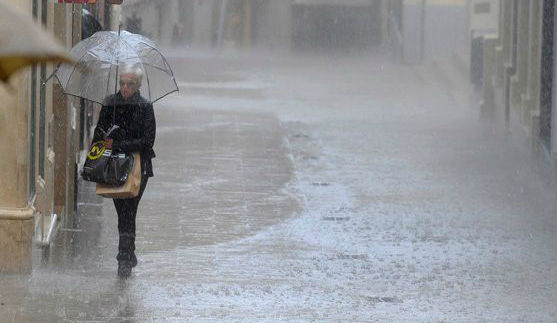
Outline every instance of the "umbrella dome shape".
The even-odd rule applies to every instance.
[[[100,31],[72,47],[70,53],[77,63],[71,64],[62,64],[58,69],[55,74],[66,94],[79,97],[102,104],[107,97],[118,92],[118,70],[124,65],[136,65],[140,67],[143,73],[143,81],[139,89],[142,96],[147,100],[152,103],[173,92],[178,91],[178,87],[174,78],[172,70],[154,42],[144,36],[124,31],[120,32],[108,31]]]
[[[43,28],[31,18],[18,10],[14,9],[14,5],[4,0],[0,0],[0,43],[0,80],[6,82],[11,75],[21,68],[37,63],[46,62],[73,62],[72,58],[68,55],[67,51],[49,34],[41,29]]]

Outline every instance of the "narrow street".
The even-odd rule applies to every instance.
[[[511,136],[527,141],[518,129],[509,133],[480,120],[478,107],[471,98],[465,75],[449,62],[423,66],[394,65],[380,50],[365,56],[220,56],[171,51],[169,56],[181,91],[155,103],[157,126],[155,177],[150,179],[138,212],[137,247],[139,262],[130,279],[123,281],[116,277],[117,219],[112,201],[96,197],[92,185],[81,182],[79,214],[74,223],[59,230],[56,243],[47,253],[36,248],[32,276],[0,276],[0,285],[8,288],[0,293],[0,322],[339,322],[556,322],[557,274],[556,189],[547,161],[507,138]]]

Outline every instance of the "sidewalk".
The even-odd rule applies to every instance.
[[[80,180],[78,215],[69,226],[61,229],[51,251],[46,253],[36,249],[32,277],[18,277],[8,285],[4,277],[0,278],[2,286],[0,313],[0,322],[58,322],[63,319],[74,321],[117,321],[141,317],[146,318],[145,314],[132,313],[127,303],[122,301],[122,297],[134,297],[130,290],[141,287],[135,284],[145,279],[154,283],[180,272],[195,276],[192,268],[199,266],[201,259],[177,259],[172,257],[172,250],[197,246],[213,245],[248,236],[290,217],[298,208],[297,200],[282,190],[292,180],[293,168],[283,141],[285,134],[276,117],[264,113],[248,114],[161,107],[157,112],[157,157],[154,161],[156,177],[150,179],[138,212],[137,227],[137,251],[140,264],[133,273],[136,278],[124,283],[116,277],[117,217],[111,200],[103,199],[94,194],[95,185]],[[202,262],[204,267],[215,261],[216,254],[207,253]],[[196,275],[215,275],[207,268]]]
[[[478,111],[462,102],[467,97],[454,78],[450,93],[436,71],[392,65],[378,52],[368,57],[345,59],[340,57],[262,58],[252,61],[197,58],[195,64],[176,57],[171,58],[182,92],[164,99],[156,107],[157,127],[155,177],[150,180],[138,213],[137,248],[139,263],[129,280],[121,281],[116,276],[117,218],[111,201],[94,197],[92,185],[80,182],[80,212],[74,224],[61,232],[48,260],[43,265],[37,252],[32,276],[0,276],[0,322],[306,322],[310,321],[397,322],[554,322],[557,317],[557,245],[555,191],[553,180],[540,174],[535,158],[527,150],[478,120]]]

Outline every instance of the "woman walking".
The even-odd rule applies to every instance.
[[[104,141],[107,148],[112,148],[113,152],[139,153],[141,162],[141,184],[138,196],[134,198],[113,200],[118,216],[118,222],[119,242],[117,258],[118,264],[118,276],[125,278],[131,275],[132,268],[138,264],[135,252],[136,220],[137,208],[147,184],[148,178],[153,176],[151,159],[155,157],[153,148],[156,132],[156,123],[152,104],[140,95],[139,89],[143,80],[143,71],[139,64],[132,65],[128,64],[119,67],[119,82],[120,88],[119,92],[106,98],[104,102],[94,134],[93,142]]]

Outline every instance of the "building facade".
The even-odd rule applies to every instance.
[[[497,122],[501,122],[508,127],[518,126],[530,137],[534,148],[540,148],[555,160],[557,153],[557,127],[555,87],[553,81],[556,74],[554,62],[555,0],[506,0],[499,2],[497,32],[482,35],[483,48],[482,67],[482,115]]]
[[[11,79],[8,85],[0,84],[0,134],[3,139],[0,143],[0,199],[0,272],[29,272],[32,267],[31,251],[33,242],[48,247],[57,228],[72,219],[76,209],[76,181],[80,152],[85,147],[84,142],[88,140],[84,125],[92,123],[83,112],[81,100],[65,96],[57,81],[46,79],[55,71],[53,64],[41,64],[20,72]],[[82,10],[85,6],[110,28],[110,21],[116,22],[113,10],[101,0],[94,4],[85,5],[77,4],[60,4],[44,0],[15,0],[10,2],[31,15],[59,40],[68,49],[81,40]]]
[[[123,20],[126,29],[149,36],[163,46],[171,45],[199,49],[248,50],[255,49],[268,49],[274,51],[304,50],[310,48],[324,50],[364,48],[382,43],[385,22],[383,18],[389,0],[280,0],[157,0],[153,1],[139,0],[129,0],[123,3]]]

